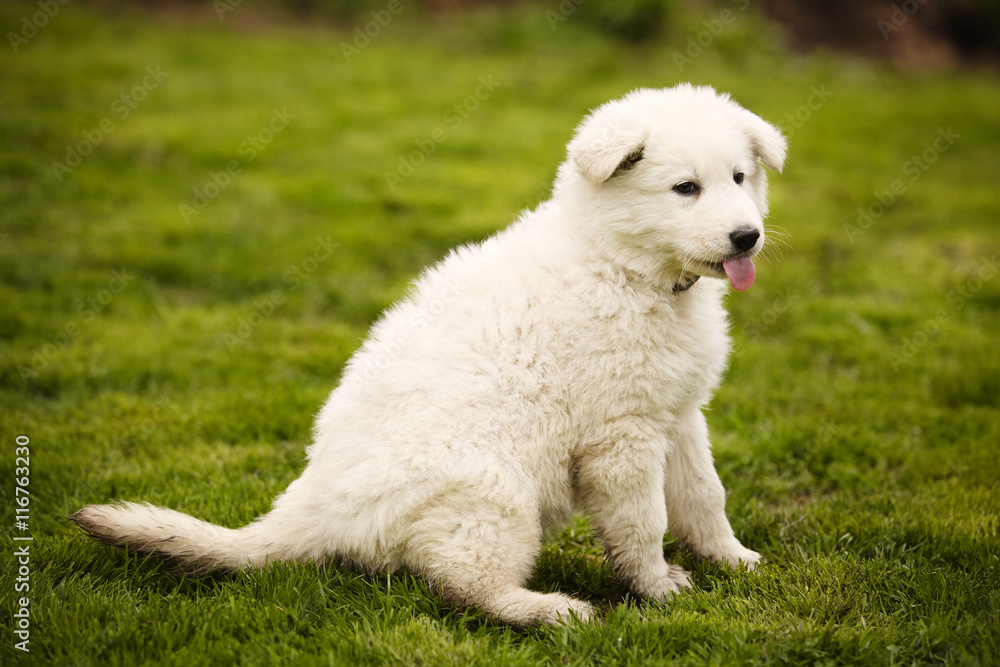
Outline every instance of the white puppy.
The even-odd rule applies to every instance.
[[[725,493],[713,465],[703,410],[725,369],[728,346],[723,277],[738,291],[750,287],[756,273],[751,258],[763,246],[767,167],[780,171],[787,146],[777,129],[710,88],[681,85],[671,89],[637,91],[597,109],[581,123],[560,168],[551,199],[482,244],[461,247],[419,279],[412,295],[388,311],[353,358],[317,420],[305,471],[275,502],[271,512],[239,530],[219,527],[168,509],[133,503],[84,507],[72,517],[85,531],[104,542],[166,557],[193,571],[261,566],[274,560],[332,561],[373,571],[401,566],[420,573],[446,600],[516,625],[592,615],[590,605],[562,594],[541,594],[525,588],[546,530],[568,519],[575,507],[585,510],[616,571],[635,594],[661,600],[690,585],[689,573],[664,561],[663,536],[668,529],[698,554],[716,562],[754,567],[761,557],[738,542],[724,512]]]

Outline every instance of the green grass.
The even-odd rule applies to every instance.
[[[906,74],[842,56],[785,54],[772,30],[751,12],[741,14],[681,73],[673,58],[718,10],[679,10],[663,39],[626,46],[571,15],[553,30],[546,15],[557,3],[440,18],[405,10],[348,63],[340,45],[354,38],[353,23],[261,22],[253,7],[238,8],[225,19],[101,12],[69,3],[22,49],[0,48],[0,429],[4,444],[0,499],[8,519],[0,584],[3,663],[45,665],[242,664],[993,664],[1000,659],[1000,462],[999,280],[984,261],[1000,252],[996,174],[1000,172],[1000,80],[976,71]],[[152,501],[235,527],[260,514],[301,469],[311,421],[373,319],[403,293],[417,273],[456,244],[484,238],[545,197],[573,126],[589,108],[636,86],[668,86],[680,80],[714,84],[792,135],[786,172],[773,179],[771,220],[790,234],[782,258],[761,265],[754,289],[730,298],[737,354],[709,415],[718,467],[729,492],[728,511],[739,537],[768,560],[758,573],[733,572],[698,561],[667,537],[666,555],[693,571],[697,587],[662,606],[631,599],[604,562],[583,518],[546,543],[531,586],[583,596],[602,608],[602,624],[516,630],[450,609],[406,572],[372,577],[299,565],[206,579],[174,579],[160,565],[86,541],[63,516],[85,504],[120,499]],[[16,571],[11,536],[30,534],[30,655],[13,649]],[[30,531],[13,529],[15,446],[16,435],[30,437]],[[52,167],[107,119],[114,127],[61,182]],[[203,210],[185,222],[181,207],[233,161],[239,169]],[[116,98],[142,84],[148,66],[167,73],[124,118]],[[434,150],[394,188],[385,177],[430,139]],[[0,22],[6,36],[38,5],[3,3]],[[481,77],[499,83],[462,119],[452,108],[475,94]],[[857,210],[870,208],[895,187],[892,203],[861,230]],[[263,146],[275,109],[294,116]],[[935,160],[923,171],[910,158],[925,152]],[[961,137],[933,148],[939,129]],[[260,136],[253,160],[241,142]]]

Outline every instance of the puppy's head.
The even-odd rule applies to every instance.
[[[760,250],[765,240],[762,220],[767,212],[767,177],[764,167],[780,172],[785,158],[786,142],[777,129],[713,89],[683,84],[666,90],[640,90],[599,107],[582,122],[568,148],[569,158],[560,170],[557,196],[577,199],[583,207],[584,230],[605,252],[627,266],[657,280],[678,282],[699,276],[726,277],[737,291],[750,288],[756,271],[750,258]]]

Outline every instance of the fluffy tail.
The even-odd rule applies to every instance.
[[[269,562],[302,559],[295,553],[294,544],[280,543],[278,536],[283,533],[272,515],[265,515],[241,529],[229,529],[206,522],[176,511],[143,503],[121,503],[114,505],[88,505],[69,517],[92,537],[104,543],[164,558],[176,563],[186,572],[201,573],[216,570],[230,570],[251,566],[262,566]]]

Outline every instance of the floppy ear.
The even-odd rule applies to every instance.
[[[778,129],[751,112],[744,110],[744,130],[749,138],[752,149],[765,166],[774,171],[781,172],[787,151],[787,142]]]
[[[616,124],[604,122],[596,122],[591,118],[583,123],[568,146],[569,155],[582,174],[595,185],[601,184],[619,172],[628,170],[643,159],[645,136]]]

